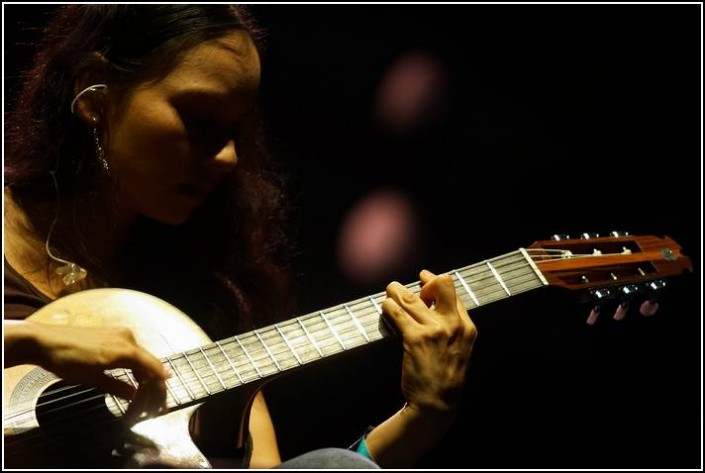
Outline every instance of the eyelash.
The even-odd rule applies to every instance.
[[[203,134],[205,130],[207,135],[218,135],[217,131],[219,127],[207,119],[201,118],[188,113],[182,113],[181,117],[188,133],[190,133],[192,129],[195,129],[199,135]],[[226,131],[224,134],[231,138],[236,140],[240,138],[241,134],[241,130],[239,126],[235,129]]]

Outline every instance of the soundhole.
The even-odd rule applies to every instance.
[[[48,440],[50,438],[54,450],[61,450],[65,461],[73,463],[69,458],[74,458],[84,467],[93,463],[102,464],[112,455],[113,449],[121,444],[120,440],[126,431],[123,423],[108,410],[104,394],[93,389],[70,384],[60,381],[50,387],[39,396],[35,410],[40,428]]]

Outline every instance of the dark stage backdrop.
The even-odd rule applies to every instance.
[[[509,252],[556,233],[606,232],[617,230],[673,237],[693,259],[694,274],[671,280],[656,317],[646,318],[633,311],[619,324],[605,314],[594,327],[584,323],[590,309],[559,290],[539,290],[475,310],[471,314],[479,330],[461,416],[446,438],[418,466],[429,468],[702,468],[702,300],[701,5],[558,5],[255,5],[251,9],[267,32],[261,95],[273,152],[289,174],[293,208],[292,233],[297,246],[298,315],[381,291],[390,280],[415,281],[420,268],[442,272]],[[368,425],[377,423],[400,407],[400,343],[392,341],[289,374],[266,387],[284,458],[323,446],[348,446]],[[392,244],[408,245],[403,257],[366,278],[354,277],[339,257],[344,225],[362,199],[385,191],[401,197],[413,221]],[[4,6],[5,97],[12,97],[18,72],[32,48],[25,45],[52,6]]]

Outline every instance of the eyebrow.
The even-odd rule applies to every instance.
[[[186,89],[174,92],[173,99],[178,100],[186,100],[199,99],[216,100],[221,101],[227,98],[229,94],[225,92],[211,89]]]

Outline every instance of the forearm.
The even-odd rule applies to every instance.
[[[402,409],[371,431],[366,438],[367,447],[373,459],[383,468],[403,468],[412,466],[432,447],[439,441],[450,427],[454,418],[454,413],[428,412],[423,413],[412,407],[405,405]]]
[[[4,334],[4,368],[10,367],[16,365],[30,363],[35,363],[38,355],[36,325],[30,322],[15,320],[4,320],[3,328]]]

